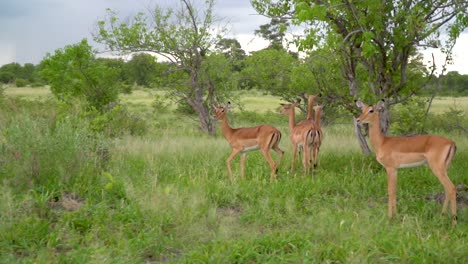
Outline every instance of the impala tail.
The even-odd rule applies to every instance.
[[[451,144],[450,148],[445,160],[445,163],[447,167],[450,165],[451,161],[452,160],[454,155],[455,155],[457,148],[455,144],[453,144],[455,143]]]
[[[311,129],[307,131],[307,135],[306,138],[308,143],[309,141],[309,144],[312,144],[316,142],[317,138],[318,137],[320,136],[317,130],[313,129]]]

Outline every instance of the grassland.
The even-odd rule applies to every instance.
[[[16,112],[15,117],[0,115],[1,134],[0,180],[0,263],[384,263],[468,263],[467,208],[459,208],[459,224],[454,229],[450,224],[450,217],[441,215],[441,205],[426,197],[443,191],[442,186],[426,167],[400,170],[398,186],[398,216],[390,221],[386,218],[386,174],[373,157],[362,156],[354,138],[351,123],[324,127],[325,136],[317,172],[312,175],[303,175],[300,165],[294,174],[288,172],[291,160],[286,117],[274,117],[279,101],[273,97],[263,98],[257,94],[243,94],[240,99],[246,110],[255,112],[281,129],[284,136],[280,146],[286,151],[277,182],[269,183],[269,169],[260,152],[247,154],[246,179],[239,179],[238,157],[233,163],[235,183],[229,181],[225,164],[230,148],[222,136],[210,137],[199,132],[194,121],[173,113],[158,114],[151,111],[153,92],[139,91],[121,98],[135,111],[154,113],[146,117],[152,127],[146,136],[125,136],[114,139],[94,139],[107,150],[104,157],[98,152],[93,152],[94,146],[86,129],[73,123],[56,123],[50,133],[50,120],[38,118],[37,109],[51,107],[48,103]],[[467,184],[468,137],[458,134],[447,134],[457,142],[458,150],[449,172],[450,177],[456,185]],[[34,89],[34,93],[18,89],[6,89],[6,96],[23,96],[35,104],[36,100],[49,94],[48,89]],[[239,111],[229,116],[235,124],[255,125]],[[452,99],[437,98],[433,111],[440,111],[452,104]],[[468,100],[460,97],[456,103],[466,107]]]

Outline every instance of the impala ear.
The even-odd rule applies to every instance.
[[[228,101],[225,107],[226,110],[230,110],[231,108],[231,103],[232,102]]]
[[[365,105],[361,100],[356,100],[355,102],[357,107],[361,108],[362,109],[366,107],[366,103]]]

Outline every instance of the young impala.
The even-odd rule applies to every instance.
[[[379,163],[385,167],[388,179],[388,215],[390,219],[396,212],[396,200],[397,168],[413,167],[427,164],[443,186],[445,191],[445,200],[443,206],[442,213],[445,213],[450,200],[452,217],[452,224],[456,225],[457,221],[456,194],[456,188],[448,177],[447,170],[456,151],[455,143],[451,140],[435,135],[422,135],[407,137],[394,137],[386,136],[381,132],[379,120],[379,111],[383,109],[384,105],[384,101],[379,101],[375,106],[367,105],[360,101],[356,101],[356,105],[361,108],[362,112],[357,121],[359,124],[366,123],[370,125],[369,132],[370,141],[376,154],[376,158]]]
[[[308,98],[308,107],[307,118],[299,122],[297,125],[301,125],[308,124],[312,123],[316,131],[316,136],[313,143],[312,148],[309,150],[312,152],[312,156],[314,165],[314,169],[316,169],[318,165],[318,158],[321,145],[323,137],[323,134],[320,123],[323,106],[318,105],[314,107],[315,98],[322,96],[320,95],[305,94]],[[315,115],[313,114],[315,109]]]
[[[311,159],[310,154],[317,136],[317,131],[315,128],[314,123],[310,122],[305,122],[302,124],[295,124],[295,107],[299,104],[300,100],[292,104],[282,104],[281,114],[287,115],[289,119],[290,138],[292,145],[292,153],[291,174],[294,170],[297,150],[302,148],[304,153],[303,158],[304,173],[308,175],[310,168],[310,163]]]
[[[233,181],[231,166],[231,161],[239,152],[241,156],[240,160],[241,176],[244,179],[244,169],[246,154],[249,151],[256,150],[260,150],[265,157],[269,164],[271,169],[270,181],[275,180],[277,175],[277,169],[282,159],[284,152],[278,147],[281,139],[281,132],[273,126],[267,125],[261,125],[256,127],[236,128],[230,128],[226,114],[230,105],[230,102],[226,107],[214,106],[215,116],[216,119],[221,120],[221,127],[223,135],[226,139],[232,148],[232,152],[226,161],[230,180]],[[278,153],[278,163],[274,162],[269,152],[271,148]]]

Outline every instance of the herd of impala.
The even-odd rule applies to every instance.
[[[370,142],[376,154],[377,161],[386,168],[388,189],[388,217],[392,218],[396,211],[397,168],[413,167],[427,164],[443,186],[445,191],[445,200],[443,206],[442,213],[446,213],[449,202],[452,216],[452,225],[457,225],[456,188],[448,177],[447,170],[456,151],[456,144],[451,140],[437,135],[422,135],[407,137],[396,137],[385,136],[380,129],[379,112],[384,108],[384,102],[380,101],[375,105],[367,105],[357,100],[356,105],[363,111],[357,119],[358,124],[370,124],[369,134]],[[232,152],[226,160],[230,180],[233,181],[231,162],[236,155],[240,153],[240,161],[241,177],[244,178],[244,170],[246,153],[253,150],[260,150],[268,162],[271,169],[270,182],[276,181],[277,171],[282,159],[284,151],[279,148],[282,133],[276,128],[269,125],[262,125],[254,127],[231,128],[226,115],[230,107],[230,102],[225,106],[213,106],[216,119],[220,120],[222,133],[232,148]],[[323,136],[320,123],[322,106],[318,105],[314,107],[315,95],[308,95],[308,107],[307,118],[297,123],[295,119],[295,108],[299,105],[300,101],[290,104],[281,104],[281,113],[289,117],[289,128],[292,152],[291,174],[294,170],[297,151],[303,152],[302,159],[305,174],[309,174],[312,160],[315,171],[318,164],[318,156]],[[278,161],[275,163],[270,154],[272,148],[278,155]]]

